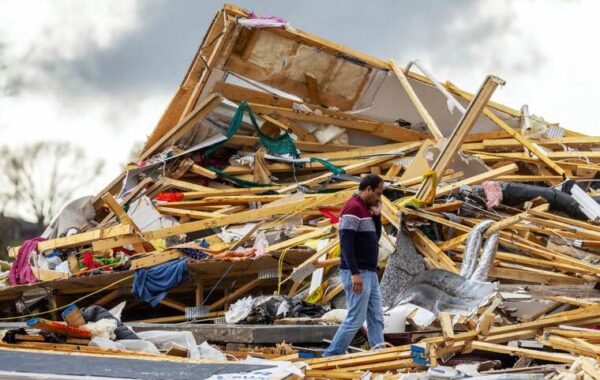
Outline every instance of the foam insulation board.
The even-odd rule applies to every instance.
[[[389,73],[373,97],[368,88],[357,104],[358,108],[368,107],[361,115],[388,122],[392,122],[398,119],[403,119],[415,125],[423,122],[417,110],[397,79]],[[459,111],[455,111],[451,114],[448,109],[446,98],[435,87],[409,77],[409,81],[415,92],[423,104],[427,104],[427,109],[445,137],[449,136],[458,123],[462,115]],[[476,133],[500,130],[493,122],[484,117],[480,117],[473,128],[472,133]],[[512,128],[518,128],[518,123],[513,119],[504,119]],[[457,98],[467,108],[467,102]],[[363,100],[367,95],[371,98]]]

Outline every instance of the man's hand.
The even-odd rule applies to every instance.
[[[362,293],[363,283],[362,279],[359,273],[354,275],[352,275],[352,289],[355,294],[357,294],[357,295]]]
[[[380,202],[375,206],[371,207],[371,212],[372,210],[373,215],[379,216],[381,213],[382,207],[382,203]]]

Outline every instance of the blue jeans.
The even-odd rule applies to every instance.
[[[363,288],[361,294],[355,294],[352,289],[352,275],[350,271],[342,269],[340,273],[341,280],[347,297],[348,307],[348,313],[345,319],[338,329],[334,337],[330,346],[324,351],[323,356],[329,356],[345,354],[352,340],[365,321],[367,321],[368,337],[370,347],[372,348],[384,342],[383,333],[383,329],[384,323],[381,297],[377,273],[372,271],[360,270],[360,275],[363,282]]]

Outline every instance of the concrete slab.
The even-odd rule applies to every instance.
[[[337,325],[332,326],[318,325],[251,325],[203,324],[153,324],[133,323],[129,325],[136,331],[160,330],[177,331],[191,331],[194,335],[198,343],[206,341],[217,343],[272,344],[284,342],[293,344],[323,343],[323,339],[332,339],[338,327]]]
[[[10,372],[12,376],[1,378],[30,379],[46,379],[46,374],[59,375],[53,378],[83,378],[80,376],[87,376],[105,379],[138,379],[159,380],[166,379],[187,380],[206,379],[214,375],[222,375],[242,373],[269,368],[268,366],[232,363],[183,363],[154,360],[145,360],[130,358],[119,358],[102,356],[70,355],[62,353],[23,351],[19,350],[1,349],[0,354],[0,371]],[[18,377],[19,373],[32,375],[34,377]]]
[[[214,343],[270,344],[280,343],[284,341],[291,344],[323,343],[323,339],[332,339],[338,327],[337,325],[330,326],[324,325],[238,325],[216,324],[192,324],[188,323],[178,324],[161,324],[125,323],[136,331],[162,330],[171,331],[192,331],[198,344],[207,341]],[[0,330],[27,327],[25,323],[18,322],[14,323],[0,323]]]

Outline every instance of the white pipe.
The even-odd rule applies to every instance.
[[[459,110],[463,115],[467,110],[450,93],[426,68],[422,66],[418,60],[412,60],[407,66],[406,71],[408,71],[412,65],[416,66],[427,78],[431,80],[434,85],[447,99],[447,106],[450,113],[452,113],[455,108]]]

